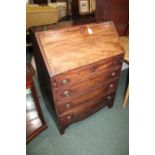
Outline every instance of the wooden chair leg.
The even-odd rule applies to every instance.
[[[125,94],[125,95],[123,103],[123,107],[124,109],[127,105],[127,103],[129,95],[129,83]]]

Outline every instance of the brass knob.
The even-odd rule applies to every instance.
[[[67,120],[70,120],[71,118],[70,114],[68,117],[67,115]]]
[[[114,72],[113,71],[112,76],[115,76],[117,74]]]
[[[108,100],[111,100],[111,96],[108,96]]]
[[[63,85],[67,84],[68,82],[65,78],[62,82]]]
[[[70,108],[70,104],[68,102],[66,105],[65,103],[65,108]]]
[[[113,88],[114,85],[112,84],[111,83],[109,87],[112,88]]]
[[[63,92],[64,97],[65,96],[68,96],[69,94],[69,90],[68,92],[67,90]]]

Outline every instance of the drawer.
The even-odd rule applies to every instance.
[[[117,77],[118,78],[119,78],[120,70],[121,72],[121,67],[118,67],[113,69],[107,70],[101,74],[97,75],[99,76],[92,77],[85,81],[83,81],[79,83],[72,86],[67,86],[60,88],[55,88],[54,91],[55,98],[58,103],[59,101],[68,99],[76,95],[86,91],[90,89],[95,87],[96,85],[100,84],[107,83],[107,81],[112,80],[112,79]]]
[[[80,83],[78,82],[86,79],[94,75],[98,74],[102,72],[106,69],[111,69],[109,68],[114,67],[120,66],[122,65],[123,57],[123,55],[120,55],[109,59],[105,61],[101,61],[96,64],[92,64],[85,67],[79,68],[75,70],[68,71],[67,73],[63,73],[52,78],[52,86],[53,88],[57,88],[61,87],[61,88],[67,85],[71,85],[70,86],[76,83]]]
[[[69,111],[63,115],[59,117],[60,123],[64,125],[63,126],[67,127],[70,124],[74,122],[80,121],[81,120],[89,116],[99,110],[103,108],[104,106],[109,105],[113,105],[114,100],[115,96],[115,92],[112,93],[104,97],[92,100],[91,102],[86,102],[83,104]]]
[[[107,85],[101,86],[99,87],[88,91],[79,96],[76,97],[70,100],[64,102],[58,103],[56,103],[56,110],[58,115],[60,115],[75,107],[85,103],[85,102],[89,102],[95,99],[101,99],[108,94],[112,92],[116,91],[118,83],[118,79],[113,80],[115,81],[111,81],[106,84]]]

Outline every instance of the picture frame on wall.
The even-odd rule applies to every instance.
[[[79,8],[79,14],[82,15],[89,14],[90,3],[89,0],[78,0]]]

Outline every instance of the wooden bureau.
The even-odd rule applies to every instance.
[[[47,96],[49,96],[51,101],[51,108],[54,109],[57,120],[59,127],[60,133],[63,134],[66,127],[73,123],[83,119],[89,116],[102,108],[107,105],[109,108],[113,106],[114,101],[119,79],[124,54],[124,50],[120,44],[119,37],[115,27],[112,22],[106,22],[104,23],[95,23],[84,25],[72,26],[46,31],[39,32],[35,32],[32,38],[33,47],[34,47],[38,76],[40,84]]]

